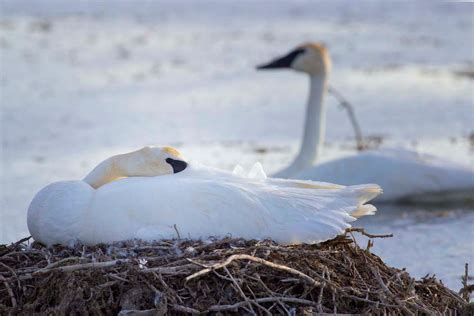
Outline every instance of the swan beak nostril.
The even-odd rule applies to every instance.
[[[176,160],[171,158],[167,158],[166,161],[166,162],[172,166],[173,170],[174,173],[178,173],[186,169],[188,165],[187,162],[180,160]]]

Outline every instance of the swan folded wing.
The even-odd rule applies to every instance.
[[[344,232],[356,218],[350,215],[360,208],[357,197],[347,192],[340,196],[341,191],[316,189],[316,190],[287,187],[283,188],[257,182],[248,182],[242,183],[230,181],[232,182],[217,183],[211,182],[203,186],[194,186],[189,190],[197,198],[193,200],[197,213],[207,215],[208,226],[197,229],[193,229],[191,234],[198,232],[200,238],[209,235],[221,236],[229,235],[251,239],[260,239],[269,238],[284,244],[303,243],[314,243],[328,240]],[[185,234],[191,231],[184,229]]]
[[[223,179],[202,178],[198,176],[186,177],[174,175],[149,178],[130,178],[110,183],[100,188],[94,201],[92,213],[95,219],[92,225],[95,225],[93,237],[88,243],[114,241],[135,238],[151,240],[165,238],[177,238],[177,230],[181,237],[198,238],[206,238],[210,236],[221,236],[230,235],[247,238],[259,238],[258,233],[266,228],[271,218],[258,204],[258,198],[248,192],[224,181]],[[109,219],[115,222],[109,229],[103,229]]]
[[[376,209],[373,205],[364,204],[374,198],[382,192],[381,188],[374,184],[351,186],[347,187],[334,184],[309,181],[288,180],[280,179],[247,179],[243,182],[230,177],[225,183],[219,183],[220,189],[213,192],[221,191],[224,186],[227,193],[224,197],[239,192],[236,202],[240,209],[247,207],[251,214],[245,214],[242,220],[252,219],[252,222],[259,223],[258,232],[251,232],[249,238],[271,238],[281,243],[320,242],[333,238],[349,227],[351,222],[362,216],[375,214]],[[233,199],[225,199],[225,206],[231,210],[235,209],[230,204]],[[250,206],[239,201],[251,201]],[[248,227],[253,227],[251,222]]]
[[[344,186],[327,182],[323,182],[307,180],[294,180],[275,178],[268,178],[267,182],[281,187],[288,187],[314,189],[339,189],[344,188]]]
[[[308,180],[295,180],[272,178],[268,178],[267,181],[268,183],[284,188],[288,188],[289,187],[305,189],[322,190],[335,190],[342,194],[352,196],[357,196],[358,202],[361,205],[373,199],[382,193],[382,190],[380,186],[376,184],[368,184],[347,186],[341,185],[325,182],[314,181]]]
[[[176,237],[176,228],[182,237],[199,238],[230,235],[250,239],[271,238],[278,242],[287,244],[304,242],[313,243],[328,240],[343,232],[367,205],[363,204],[375,194],[373,186],[345,187],[338,189],[325,189],[294,187],[289,183],[275,183],[260,179],[247,179],[231,175],[220,174],[219,178],[195,175],[191,177],[184,174],[149,178],[125,179],[108,184],[98,190],[91,213],[94,217],[93,225],[98,226],[94,230],[93,238],[86,243],[106,242],[134,238],[140,238],[149,240]],[[362,211],[363,216],[369,211]]]
[[[272,228],[272,238],[283,243],[316,243],[331,239],[344,232],[346,228],[350,228],[350,223],[354,221],[360,216],[373,214],[376,210],[372,205],[364,204],[382,191],[375,185],[366,185],[327,189],[304,187],[295,187],[287,186],[282,188],[281,184],[271,189],[265,188],[269,196],[265,198],[265,194],[261,193],[268,209],[281,215],[280,221]]]

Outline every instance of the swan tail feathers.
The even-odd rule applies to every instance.
[[[273,205],[272,212],[279,213],[282,208],[287,210],[284,214],[284,220],[278,226],[278,233],[274,234],[281,237],[280,242],[289,243],[317,243],[332,239],[341,234],[343,234],[346,229],[351,227],[351,223],[363,216],[375,214],[377,210],[375,206],[365,203],[378,196],[381,192],[381,188],[377,185],[338,186],[338,188],[321,188],[318,183],[313,187],[302,186],[298,181],[289,181],[285,184],[292,184],[277,191],[279,196],[279,201]],[[311,183],[302,182],[305,184],[311,185]],[[277,195],[275,190],[271,193]]]
[[[359,203],[362,204],[367,202],[373,199],[379,195],[382,194],[383,190],[382,189],[379,185],[375,184],[364,184],[362,185],[358,185],[350,186],[346,187],[350,192],[356,196],[357,196]]]
[[[382,193],[382,189],[379,185],[375,184],[366,184],[358,185],[346,186],[330,183],[313,181],[309,180],[288,180],[284,179],[268,178],[267,181],[282,188],[297,188],[301,189],[322,190],[333,190],[339,192],[345,192],[345,196],[356,196],[360,204],[365,203],[373,199]]]
[[[375,214],[377,210],[376,207],[370,204],[366,204],[359,206],[356,210],[349,214],[352,216],[356,218],[357,219],[363,216],[372,215],[374,215]]]
[[[377,208],[371,204],[365,204],[370,201],[382,193],[381,187],[375,184],[365,184],[361,185],[349,186],[344,189],[348,190],[350,195],[355,197],[357,202],[357,207],[351,210],[349,213],[351,216],[357,219],[363,216],[372,215],[376,214]]]

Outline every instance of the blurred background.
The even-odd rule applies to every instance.
[[[96,164],[109,156],[152,144],[177,146],[188,159],[225,169],[241,163],[246,169],[259,160],[269,174],[287,165],[297,153],[302,132],[308,85],[306,76],[292,72],[256,72],[254,66],[287,52],[304,41],[326,42],[333,60],[333,72],[329,81],[354,105],[364,135],[387,147],[402,147],[429,153],[474,167],[474,90],[473,3],[423,2],[357,2],[356,6],[350,1],[313,2],[227,1],[206,2],[162,1],[46,1],[2,0],[0,26],[1,182],[0,243],[12,242],[27,235],[26,214],[29,203],[38,190],[54,181],[83,178]],[[394,239],[376,240],[373,250],[390,265],[407,268],[416,277],[434,273],[453,289],[459,289],[465,261],[474,267],[474,208],[470,206],[446,206],[428,209],[422,206],[382,206],[376,216],[360,221],[371,233],[395,233]],[[332,97],[327,96],[327,137],[321,161],[355,152],[352,128],[346,114]]]

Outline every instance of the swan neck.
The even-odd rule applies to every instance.
[[[295,167],[300,170],[313,166],[316,162],[320,153],[320,149],[324,141],[325,133],[325,114],[324,97],[326,89],[326,75],[310,76],[310,89],[305,118],[304,132],[301,147],[298,155],[294,163]]]
[[[126,168],[126,154],[111,157],[107,159],[102,162],[91,171],[84,179],[84,181],[96,189],[105,184],[124,177],[127,175]]]

